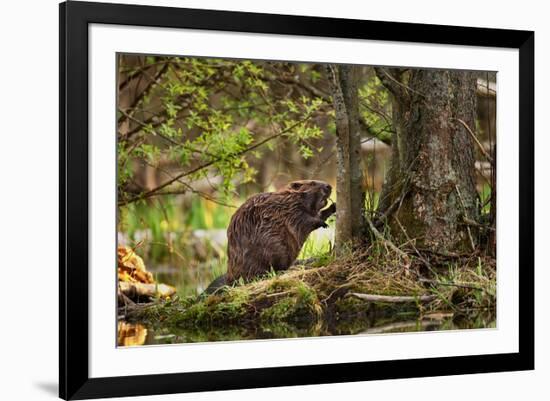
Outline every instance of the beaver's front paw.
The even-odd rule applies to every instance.
[[[336,212],[336,204],[334,203],[332,203],[329,207],[325,209],[320,212],[320,217],[323,221],[327,219],[333,214]]]

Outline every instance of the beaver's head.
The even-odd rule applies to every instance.
[[[305,204],[307,209],[316,214],[327,205],[332,189],[331,185],[325,182],[317,180],[302,180],[290,182],[286,189],[291,192],[295,192],[303,194]]]

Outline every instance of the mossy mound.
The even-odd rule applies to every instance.
[[[331,260],[326,260],[327,265],[314,267],[298,266],[278,275],[272,274],[249,283],[230,287],[209,296],[161,301],[152,305],[133,308],[125,312],[127,320],[192,327],[219,326],[235,323],[242,325],[258,325],[270,323],[290,323],[296,326],[311,326],[324,319],[337,319],[343,316],[351,316],[367,312],[369,305],[376,303],[394,311],[415,310],[419,313],[439,311],[459,311],[476,309],[494,309],[496,304],[496,267],[493,259],[473,255],[466,258],[432,258],[432,264],[425,258],[411,258],[412,264],[404,268],[401,260],[382,248],[372,247],[364,252],[354,253]],[[371,294],[393,298],[400,297],[412,298],[407,302],[368,302],[357,297],[357,294]]]

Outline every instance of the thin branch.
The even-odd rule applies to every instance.
[[[143,100],[150,92],[159,82],[162,76],[167,72],[170,63],[166,63],[155,75],[154,77],[151,77],[149,82],[142,92],[136,97],[129,108],[130,112],[126,115],[132,116],[135,111],[135,108],[140,105]],[[122,124],[127,118],[123,119],[119,119],[118,124]],[[145,75],[145,70],[143,72]]]
[[[432,301],[437,298],[437,295],[431,295],[409,296],[391,296],[385,295],[369,294],[357,293],[352,292],[345,295],[347,296],[351,296],[370,302],[400,303],[407,303],[428,302]]]
[[[151,64],[147,64],[143,66],[139,67],[132,67],[124,69],[120,69],[118,73],[125,74],[129,74],[124,81],[120,82],[119,87],[119,91],[123,91],[130,83],[132,81],[137,78],[145,71],[154,67],[173,62],[169,59],[167,60],[159,61]]]
[[[394,212],[394,208],[398,207],[399,205],[398,212],[400,208],[405,197],[410,190],[409,186],[411,177],[408,173],[404,178],[397,181],[398,182],[393,183],[387,195],[383,198],[379,200],[379,205],[385,201],[389,196],[393,194],[398,187],[402,188],[399,196],[393,201],[391,205],[387,207],[377,220],[375,226],[377,227],[381,226],[390,214]],[[419,157],[418,154],[411,162],[408,167],[406,171],[410,172],[413,168]]]
[[[159,137],[176,146],[180,146],[189,150],[195,153],[201,154],[205,154],[211,157],[216,157],[211,153],[207,152],[206,150],[198,149],[188,145],[189,144],[179,142],[167,136],[160,133],[153,129],[154,135]],[[147,124],[126,113],[126,112],[120,109],[118,110],[129,119],[134,122],[143,127],[147,127]]]
[[[458,197],[462,207],[464,217],[468,217],[466,215],[466,209],[464,201],[459,190],[458,185],[455,184],[455,188],[457,192]],[[475,245],[469,225],[466,225],[466,227],[472,250],[473,251],[475,251]]]
[[[475,227],[480,229],[485,230],[495,231],[495,228],[488,225],[486,225],[480,224],[465,216],[463,216],[462,221],[463,224]]]
[[[177,181],[184,187],[180,190],[175,189],[162,191],[152,195],[155,196],[173,194],[183,194],[187,192],[190,192],[200,196],[207,200],[223,206],[233,208],[237,206],[223,202],[208,194],[202,191],[197,190],[188,183],[178,179]],[[155,166],[148,164],[152,167],[157,169],[167,176],[171,179],[173,178],[172,174],[165,169]]]
[[[458,259],[467,257],[471,256],[471,253],[459,253],[448,251],[438,251],[433,249],[427,248],[420,248],[418,249],[422,252],[429,253],[443,257],[450,258],[456,258]]]
[[[274,80],[284,83],[287,83],[296,85],[307,91],[311,94],[323,100],[328,103],[332,102],[331,96],[327,93],[319,89],[314,86],[295,78],[279,77]]]
[[[175,102],[179,104],[181,108],[180,111],[176,117],[176,119],[180,118],[182,113],[188,109],[190,105],[193,98],[193,93],[187,93],[176,97]],[[168,115],[167,110],[163,110],[159,115],[154,114],[143,122],[146,124],[151,124],[153,128],[155,128],[166,122]],[[198,86],[206,86],[207,84],[211,87],[215,87],[215,85],[221,77],[221,72],[217,71],[215,75],[209,77],[195,84]],[[140,131],[144,127],[138,126],[126,132],[125,137],[128,138]],[[132,110],[139,105],[138,104],[133,108],[129,108],[130,114],[133,114]],[[219,89],[223,91],[223,88]]]
[[[237,206],[223,202],[201,191],[195,190],[189,185],[182,184],[181,189],[166,190],[151,194],[146,198],[151,198],[159,196],[170,195],[182,195],[190,192],[194,193],[203,198],[207,200],[222,206],[232,208],[236,208]]]
[[[393,124],[390,117],[383,112],[369,105],[368,105],[366,101],[362,101],[361,104],[364,107],[368,110],[378,115],[382,118],[383,118],[387,125],[390,126]]]
[[[375,226],[378,227],[382,226],[386,220],[402,202],[405,197],[409,191],[408,184],[408,178],[399,181],[399,183],[402,184],[402,190],[400,195],[394,199],[391,205],[377,218]]]
[[[484,289],[479,287],[472,284],[462,283],[448,282],[444,282],[436,280],[429,279],[423,278],[419,278],[419,282],[438,285],[447,286],[452,286],[461,288],[477,290],[482,291],[484,291]]]
[[[464,126],[467,131],[471,136],[479,148],[482,153],[493,166],[494,163],[493,158],[488,154],[481,143],[478,139],[474,132],[471,129],[464,121],[458,118],[453,119],[459,122]]]
[[[395,220],[405,236],[405,237],[417,255],[419,259],[423,262],[430,272],[434,273],[435,272],[429,261],[425,258],[423,256],[416,247],[415,245],[415,241],[412,240],[409,236],[406,230],[400,221],[397,216],[393,216]]]
[[[381,134],[384,132],[392,133],[394,131],[391,131],[387,130],[388,125],[382,129],[378,131],[375,131],[363,118],[359,118],[359,125],[372,137],[376,138],[382,142],[388,145],[391,145],[391,138],[384,138]]]
[[[409,91],[417,94],[425,98],[425,95],[419,92],[404,84],[397,79],[384,68],[378,67],[374,67],[375,72],[378,78],[387,89],[395,96],[402,99],[409,98]]]
[[[404,259],[405,263],[405,269],[407,272],[411,264],[411,261],[409,255],[397,247],[394,243],[383,236],[374,225],[368,216],[365,215],[364,217],[370,229],[373,233],[377,239],[383,243]]]

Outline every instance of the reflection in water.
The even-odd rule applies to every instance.
[[[209,328],[164,326],[148,327],[141,323],[118,322],[118,346],[127,346],[225,341],[285,338],[331,336],[340,335],[361,335],[395,333],[422,331],[433,331],[484,328],[496,328],[495,311],[466,315],[457,315],[450,313],[441,313],[426,315],[420,317],[413,313],[397,313],[390,317],[386,315],[383,312],[334,321],[323,321],[312,324],[290,324],[286,323],[270,324],[260,324],[256,326],[246,326],[235,324]]]
[[[119,346],[133,346],[142,345],[146,344],[146,340],[148,332],[148,329],[143,325],[138,323],[118,322],[118,340],[117,342]]]
[[[314,322],[293,324],[286,323],[227,324],[222,326],[204,327],[181,327],[158,323],[153,326],[139,322],[132,323],[123,321],[118,323],[118,346],[129,346],[225,341],[331,336],[342,335],[369,335],[404,332],[491,328],[496,326],[496,311],[472,311],[461,313],[433,313],[428,315],[418,316],[417,311],[409,312],[391,307],[369,308],[365,314],[342,317]],[[148,267],[158,282],[167,284],[177,288],[180,296],[197,295],[222,271],[215,273],[213,267],[215,260],[206,256],[190,260],[185,264],[185,268],[181,268],[181,261],[171,254],[170,264],[149,263]],[[216,243],[222,248],[226,238],[218,238]],[[225,230],[215,230],[213,235],[224,236]]]

